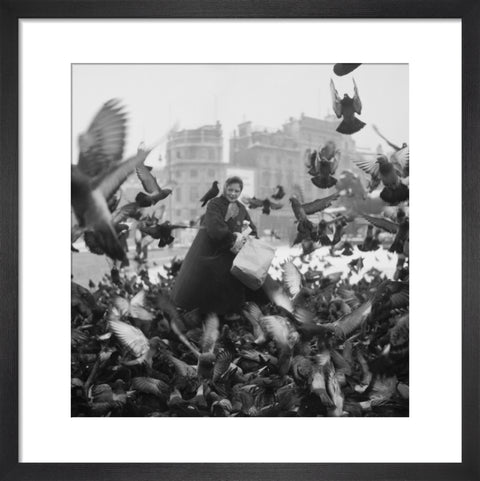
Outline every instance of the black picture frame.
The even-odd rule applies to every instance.
[[[480,175],[480,67],[480,2],[476,0],[345,0],[334,2],[326,0],[271,0],[254,2],[250,0],[222,1],[168,0],[105,0],[101,1],[79,0],[0,0],[0,165],[0,353],[0,480],[87,480],[91,481],[156,480],[288,480],[292,479],[313,480],[479,480],[480,476],[478,451],[480,427],[479,418],[479,324],[477,318],[480,305],[479,287],[480,257],[478,253],[480,214],[480,196],[477,191]],[[19,215],[18,156],[19,150],[18,21],[23,18],[350,18],[354,19],[369,18],[387,19],[396,18],[458,18],[462,20],[462,119],[463,123],[462,146],[462,365],[462,462],[445,464],[423,463],[368,464],[354,463],[311,464],[241,463],[150,464],[138,463],[125,464],[89,463],[62,464],[48,463],[19,463],[18,379],[19,355],[18,349],[19,279]]]

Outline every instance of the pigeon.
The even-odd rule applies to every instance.
[[[267,337],[272,339],[275,343],[277,350],[278,363],[277,368],[280,375],[283,376],[287,374],[291,365],[293,348],[297,342],[299,337],[297,332],[290,325],[285,317],[274,315],[262,316],[259,323]]]
[[[162,380],[149,377],[134,377],[131,381],[131,388],[136,391],[142,393],[149,394],[157,397],[161,399],[166,403],[170,396],[170,388],[168,384]]]
[[[131,354],[132,360],[122,362],[124,365],[131,366],[139,364],[145,364],[151,368],[152,366],[153,358],[160,348],[164,345],[160,338],[154,337],[151,339],[147,339],[141,330],[120,320],[121,316],[117,308],[112,307],[108,316],[108,326],[110,331],[114,333],[116,337],[124,348]]]
[[[371,175],[372,179],[372,183],[378,185],[377,181],[379,180],[383,183],[384,187],[380,194],[381,199],[391,205],[396,205],[409,199],[409,190],[408,186],[401,182],[401,178],[405,176],[405,174],[408,170],[409,160],[409,150],[408,146],[392,154],[390,161],[385,155],[381,154],[376,157],[376,160],[370,159],[362,159],[360,160],[354,159],[354,163],[365,172]]]
[[[185,229],[190,227],[178,224],[171,224],[170,221],[165,221],[165,222],[151,226],[139,226],[140,231],[154,238],[155,239],[159,239],[158,247],[163,247],[172,244],[174,238],[172,235],[172,231],[176,229]]]
[[[135,200],[140,207],[149,207],[164,199],[170,195],[172,191],[171,189],[162,189],[158,184],[157,179],[151,174],[151,169],[143,164],[141,164],[135,168],[138,177],[141,182],[143,187],[147,193],[141,192],[137,194]]]
[[[283,187],[281,185],[277,185],[276,187],[276,191],[275,192],[271,197],[276,200],[280,200],[285,196],[285,192]]]
[[[140,290],[134,297],[129,300],[119,296],[113,299],[113,304],[118,311],[122,316],[130,316],[130,317],[147,321],[152,321],[156,316],[145,308],[145,297],[146,293],[144,290]]]
[[[363,217],[374,226],[392,234],[396,235],[392,244],[388,250],[391,252],[402,253],[404,252],[405,244],[409,238],[409,220],[402,209],[399,209],[397,215],[397,223],[384,218],[375,216],[371,216],[364,214]]]
[[[360,63],[335,63],[333,69],[334,73],[338,76],[342,76],[346,75],[350,73],[362,64]]]
[[[365,252],[378,250],[380,248],[379,233],[381,232],[377,228],[375,234],[373,232],[373,225],[371,224],[367,226],[367,230],[365,238],[362,244],[360,244],[357,246],[359,250]]]
[[[311,180],[314,185],[320,188],[324,188],[324,189],[332,187],[337,183],[337,179],[333,176],[337,169],[340,156],[340,152],[336,149],[333,141],[330,141],[318,152],[314,150],[310,155],[310,160],[308,173],[313,176]]]
[[[380,198],[391,205],[396,205],[409,199],[409,187],[400,181],[400,176],[403,176],[404,170],[398,170],[398,164],[388,160],[387,156],[381,155],[377,159],[379,170],[380,178],[384,185],[384,189],[380,192]],[[406,156],[398,156],[396,160],[408,158],[408,147],[403,152]],[[401,151],[400,151],[393,155],[398,155]],[[408,163],[404,165],[408,169]]]
[[[255,344],[261,344],[265,342],[266,338],[264,333],[260,326],[260,318],[264,315],[258,306],[258,305],[253,302],[248,302],[242,307],[242,312],[245,318],[250,322],[255,340],[254,339]]]
[[[262,207],[262,214],[270,215],[271,209],[276,210],[283,208],[283,204],[275,203],[266,198],[262,200],[255,197],[249,198],[246,197],[242,198],[242,202],[246,203],[251,210],[257,208]]]
[[[80,153],[77,165],[72,165],[71,188],[71,203],[80,227],[94,232],[97,241],[108,256],[115,260],[124,260],[126,256],[113,225],[111,215],[107,203],[120,186],[135,169],[137,165],[142,164],[148,153],[143,147],[139,148],[136,155],[121,163],[125,141],[126,129],[126,119],[125,114],[115,99],[105,103],[93,120],[87,131],[79,137]]]
[[[405,142],[403,143],[401,147],[400,147],[389,140],[382,134],[381,134],[376,125],[372,125],[372,128],[378,136],[382,138],[391,148],[397,152],[398,151],[403,149],[409,145]]]
[[[320,212],[331,206],[332,203],[339,198],[340,194],[339,193],[335,193],[330,195],[307,203],[301,204],[301,207],[307,216]],[[293,203],[292,206],[293,209]]]
[[[295,217],[298,222],[310,222],[307,217],[307,215],[302,205],[299,200],[295,197],[290,197],[290,201],[293,213],[294,213]]]
[[[215,349],[217,341],[219,338],[219,321],[218,316],[214,313],[209,313],[205,321],[203,328],[203,332],[201,340],[201,353],[198,353],[197,373],[202,378],[212,378],[216,359]]]
[[[341,251],[341,255],[344,256],[352,256],[354,252],[353,249],[353,247],[351,243],[347,241],[345,241],[342,246]]]
[[[334,84],[333,80],[331,78],[330,85],[331,93],[332,97],[333,109],[338,119],[339,118],[343,117],[342,121],[339,125],[336,130],[337,131],[343,134],[354,134],[363,128],[366,124],[360,120],[355,115],[355,113],[361,114],[362,108],[362,104],[359,96],[357,87],[354,79],[353,78],[354,90],[354,95],[352,99],[348,94],[344,94],[343,100],[340,98]]]
[[[327,417],[339,417],[343,415],[343,411],[344,399],[337,375],[336,376],[335,368],[331,359],[331,353],[330,355],[330,361],[325,365],[324,371],[326,378],[326,382],[327,392],[329,396],[333,403],[333,407],[327,408]]]
[[[211,187],[200,200],[201,203],[202,201],[201,207],[204,207],[207,203],[210,200],[214,198],[219,194],[218,181],[214,181]]]
[[[330,355],[325,353],[320,353],[314,356],[313,369],[311,380],[310,388],[311,392],[318,396],[325,407],[330,408],[334,408],[334,404],[332,400],[327,391],[326,374],[325,370],[325,366],[330,362]]]

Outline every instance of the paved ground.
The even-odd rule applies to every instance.
[[[114,263],[105,256],[94,255],[89,252],[80,252],[78,253],[72,253],[72,269],[73,279],[78,283],[86,287],[90,279],[95,283],[98,283],[106,273],[109,273]],[[170,263],[171,259],[176,256],[183,257],[188,249],[187,247],[172,247],[174,248],[154,249],[149,251],[147,268],[156,269],[163,265]],[[135,252],[133,247],[128,254],[130,261],[130,265],[127,269],[127,272],[136,272],[139,264],[134,260]]]
[[[297,265],[303,272],[309,268],[322,270],[325,275],[335,272],[341,272],[346,276],[350,271],[349,262],[361,256],[364,261],[364,267],[358,272],[352,274],[349,281],[356,282],[370,269],[374,267],[385,273],[391,279],[395,270],[397,258],[396,254],[392,254],[383,249],[370,253],[366,253],[355,250],[354,256],[331,256],[327,246],[316,250],[308,266],[296,260]],[[105,274],[109,273],[113,265],[112,261],[104,256],[95,255],[82,249],[81,253],[72,253],[72,272],[74,281],[87,287],[90,279],[97,284]],[[153,248],[149,250],[147,266],[152,281],[157,280],[157,272],[162,272],[164,263],[168,265],[175,256],[183,258],[188,250],[187,246],[175,246],[171,248]],[[288,258],[299,259],[300,247],[293,248],[277,243],[277,253],[270,273],[276,278],[282,274],[278,266]],[[130,264],[126,271],[133,273],[137,271],[139,264],[134,260],[135,250],[132,246],[128,254]]]

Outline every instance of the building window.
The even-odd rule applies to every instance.
[[[180,150],[176,150],[176,158],[178,159],[182,158]]]
[[[181,178],[182,174],[183,173],[179,170],[178,169],[175,173],[176,178]]]
[[[181,209],[176,209],[175,211],[175,215],[178,219],[179,218],[181,217],[181,213],[182,213]]]
[[[191,169],[190,172],[190,177],[193,178],[197,178],[198,176],[198,170],[194,169]]]
[[[197,209],[190,209],[190,217],[193,219],[195,219],[197,215]]]
[[[215,173],[214,169],[208,169],[207,174],[207,175],[209,179],[213,179],[215,177]]]
[[[174,189],[175,194],[175,200],[179,202],[183,201],[182,200],[182,190],[180,186],[179,186]]]
[[[198,191],[198,186],[195,185],[190,187],[190,202],[194,202],[198,201],[200,197]]]

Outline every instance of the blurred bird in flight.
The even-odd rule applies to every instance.
[[[112,217],[107,203],[126,179],[145,159],[148,153],[143,146],[139,148],[136,155],[122,162],[126,133],[126,115],[123,109],[116,100],[110,100],[104,104],[91,123],[87,131],[79,137],[80,154],[77,166],[72,164],[71,191],[71,200],[73,209],[81,228],[92,231],[98,243],[108,256],[115,260],[124,260],[126,255],[120,243],[112,221]]]

